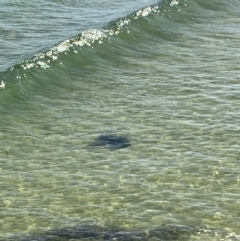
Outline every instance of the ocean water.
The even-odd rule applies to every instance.
[[[6,240],[14,235],[41,234],[53,229],[76,226],[88,223],[108,227],[117,227],[129,230],[155,227],[164,224],[197,226],[207,231],[191,235],[188,240],[222,240],[231,241],[240,240],[240,73],[239,45],[240,35],[240,2],[236,0],[173,0],[151,1],[146,0],[100,1],[49,1],[1,0],[0,8],[0,148],[0,239]],[[103,148],[87,148],[99,136],[104,134],[119,135],[129,139],[132,146],[114,151]]]

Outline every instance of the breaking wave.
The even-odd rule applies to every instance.
[[[110,42],[112,37],[125,33],[129,34],[130,30],[129,25],[133,22],[137,21],[142,18],[145,18],[153,14],[159,15],[160,14],[164,16],[173,8],[177,11],[181,11],[181,9],[187,5],[179,0],[172,0],[170,1],[163,1],[158,4],[146,7],[135,12],[126,17],[121,18],[113,22],[109,23],[109,25],[100,29],[89,29],[83,32],[79,35],[63,41],[57,44],[50,49],[46,51],[37,53],[31,59],[25,60],[14,66],[9,69],[11,71],[17,69],[17,75],[12,77],[20,81],[22,79],[26,76],[26,71],[34,68],[38,70],[41,69],[45,69],[50,68],[52,64],[58,60],[60,56],[64,54],[67,55],[69,51],[77,54],[84,48],[88,47],[93,48],[97,44],[101,44],[105,42]],[[9,80],[3,77],[1,81],[0,89],[4,89],[6,84]],[[59,63],[61,66],[62,62]]]

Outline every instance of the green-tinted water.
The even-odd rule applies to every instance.
[[[235,9],[240,6],[238,1],[196,1],[166,1],[159,4],[110,23],[101,30],[91,30],[70,40],[69,44],[56,45],[55,52],[41,58],[41,56],[19,64],[1,73],[1,78],[6,84],[6,88],[0,91],[0,137],[1,141],[0,154],[0,186],[1,194],[0,213],[1,237],[30,232],[44,232],[50,228],[79,225],[86,222],[130,228],[150,227],[164,223],[183,224],[217,228],[216,237],[204,235],[194,236],[190,240],[238,240],[240,224],[240,187],[239,142],[240,130],[239,99],[240,87],[238,66],[239,14]],[[114,151],[87,147],[97,136],[108,133],[126,136],[131,140],[131,147]],[[101,37],[93,43],[91,38],[101,33]],[[78,44],[81,40],[85,44]],[[44,69],[45,64],[50,66]]]

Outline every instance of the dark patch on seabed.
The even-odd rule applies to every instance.
[[[201,232],[202,229],[192,226],[178,225],[167,224],[156,227],[147,229],[129,230],[123,230],[98,226],[87,225],[83,226],[67,228],[57,229],[49,231],[43,234],[36,235],[16,236],[6,239],[1,241],[39,241],[67,241],[88,240],[111,241],[157,241],[186,240],[192,234]]]

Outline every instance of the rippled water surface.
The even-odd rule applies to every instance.
[[[136,1],[132,0],[116,1],[25,1],[5,0],[0,3],[0,49],[0,82],[6,86],[0,90],[0,238],[5,239],[14,235],[41,234],[53,229],[76,226],[88,223],[131,230],[140,230],[165,224],[198,226],[213,232],[191,235],[188,240],[240,240],[240,140],[240,100],[239,47],[240,1],[194,0]],[[131,145],[121,149],[113,150],[96,146],[88,147],[101,135],[114,135],[129,138]]]

